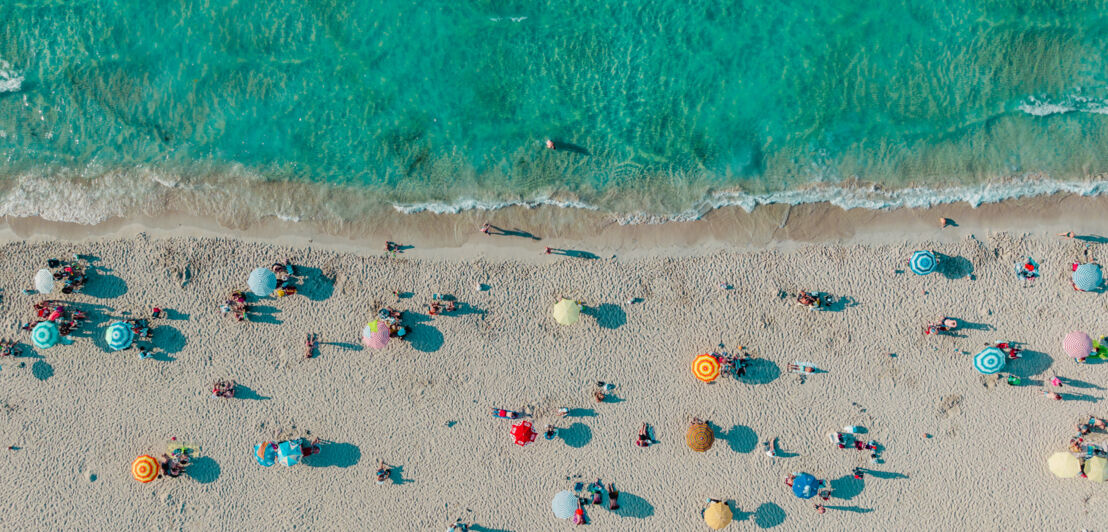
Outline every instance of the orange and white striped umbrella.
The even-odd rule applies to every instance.
[[[160,472],[160,465],[154,457],[147,455],[143,455],[136,458],[132,464],[132,474],[135,480],[143,483],[147,483],[156,479]]]
[[[703,354],[696,357],[692,364],[692,372],[698,379],[704,382],[710,382],[716,379],[720,373],[720,365],[718,360],[713,355],[707,354]]]

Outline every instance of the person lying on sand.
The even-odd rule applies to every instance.
[[[315,351],[317,347],[318,341],[316,333],[309,333],[306,335],[305,354],[305,358],[309,359],[312,358]]]
[[[635,440],[635,445],[642,447],[648,447],[656,442],[652,439],[649,434],[649,428],[648,423],[644,422],[641,427],[636,441]]]
[[[301,447],[302,455],[305,457],[318,454],[321,452],[321,439],[317,437],[310,442],[306,439],[301,439]]]
[[[544,438],[547,440],[552,440],[556,437],[557,433],[557,428],[552,425],[547,425],[544,434]]]
[[[379,485],[383,484],[389,477],[391,473],[390,468],[382,461],[384,460],[379,460],[379,466],[376,472],[376,483]]]
[[[797,303],[802,306],[806,307],[810,310],[816,308],[820,305],[820,299],[817,297],[801,289],[797,297]]]

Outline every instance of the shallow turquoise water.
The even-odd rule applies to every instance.
[[[621,213],[673,214],[689,210],[708,197],[780,194],[800,202],[811,183],[871,182],[886,188],[968,186],[1034,173],[1062,181],[1088,182],[1106,169],[1108,109],[1108,2],[896,2],[796,1],[792,2],[398,1],[247,2],[231,0],[150,2],[14,1],[0,4],[0,154],[5,162],[0,183],[6,201],[0,213],[78,218],[173,206],[199,211],[230,209],[296,218],[356,217],[374,203],[443,205],[549,199],[586,204]],[[546,138],[582,146],[590,155],[542,148]]]

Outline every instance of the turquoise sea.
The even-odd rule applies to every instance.
[[[1108,2],[1055,0],[905,1],[617,1],[311,0],[272,2],[229,0],[6,0],[0,11],[0,214],[88,222],[139,212],[151,214],[170,209],[237,221],[272,216],[293,220],[353,220],[390,205],[406,212],[549,203],[605,210],[628,220],[691,217],[721,205],[831,200],[844,205],[878,207],[958,200],[983,201],[1059,190],[1101,193],[1108,149]],[[581,150],[545,149],[546,138]]]

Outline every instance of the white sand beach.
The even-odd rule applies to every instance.
[[[455,224],[466,231],[399,239],[415,248],[393,257],[355,242],[340,246],[293,239],[288,246],[251,239],[90,230],[9,223],[0,258],[4,335],[19,340],[27,356],[0,360],[0,486],[7,495],[0,521],[3,530],[208,530],[212,529],[442,531],[459,517],[476,531],[541,531],[573,528],[550,513],[554,493],[599,478],[619,487],[621,510],[587,506],[588,530],[708,530],[699,513],[708,497],[729,501],[737,520],[724,530],[981,530],[1094,529],[1108,518],[1108,486],[1079,478],[1057,479],[1045,468],[1048,455],[1064,449],[1081,418],[1104,415],[1108,364],[1074,362],[1062,352],[1061,339],[1075,329],[1097,338],[1107,333],[1105,294],[1075,292],[1069,284],[1070,264],[1088,244],[1093,258],[1108,260],[1101,238],[1059,239],[1050,227],[994,232],[967,207],[949,230],[868,230],[865,241],[845,240],[843,235],[799,237],[820,218],[787,220],[792,233],[750,242],[681,247],[679,232],[691,242],[727,227],[717,218],[685,226],[637,226],[634,239],[602,243],[564,233],[543,240],[479,235],[471,216]],[[93,274],[83,294],[50,296],[90,312],[90,323],[71,344],[35,350],[18,324],[32,320],[32,304],[48,297],[20,293],[49,258],[67,259],[75,253],[92,257]],[[237,323],[217,310],[229,291],[244,287],[249,270],[286,258],[304,275],[299,295],[260,301],[251,322]],[[154,322],[155,359],[142,361],[133,351],[107,352],[102,332],[112,317],[145,315],[153,305],[167,309],[170,317]],[[280,429],[306,430],[328,442],[299,466],[262,468],[252,459],[253,446]],[[202,449],[184,476],[140,484],[131,478],[130,463],[137,455],[163,453],[171,436]],[[722,342],[730,351],[744,345],[757,358],[744,378],[701,383],[689,372],[692,359]],[[377,351],[362,348],[359,333],[377,301],[405,311],[412,336]],[[1026,350],[1003,371],[1024,378],[1020,387],[975,372],[971,355],[998,339],[1019,342]],[[537,430],[554,423],[560,437],[519,448],[508,433],[512,422],[490,417],[490,406],[528,411]],[[833,492],[822,515],[784,486],[784,476],[797,470],[828,480]],[[882,448],[876,465],[866,452],[832,446],[826,433],[857,424]],[[949,270],[920,278],[906,269],[915,249],[931,249],[951,257]],[[685,429],[693,416],[711,421],[718,439],[705,454],[685,447]],[[808,312],[778,292],[824,291],[844,300],[829,311]],[[572,326],[556,325],[549,311],[559,295],[584,300],[586,314]],[[1030,285],[1016,279],[1014,265],[1030,254],[1043,266],[1044,276]],[[923,336],[922,326],[945,315],[965,324],[952,336]],[[432,293],[453,294],[462,305],[454,314],[428,316]],[[234,400],[211,397],[210,384],[227,377],[243,386]],[[1063,401],[1048,401],[1040,391],[1053,372],[1064,378]],[[652,424],[659,444],[643,449],[631,444],[642,421]],[[802,383],[785,369],[793,361],[808,361],[822,370]],[[586,250],[597,259],[542,255],[544,245]],[[595,381],[615,383],[614,399],[598,404],[590,398]],[[316,359],[303,359],[303,337],[317,332],[323,344]],[[385,486],[373,481],[379,458],[396,469]],[[760,441],[778,437],[779,456],[765,456]],[[172,269],[186,266],[192,278],[183,287]],[[1108,433],[1092,432],[1089,442],[1108,442]],[[851,478],[855,466],[868,468],[864,480]],[[1078,233],[1093,236],[1093,220]]]

